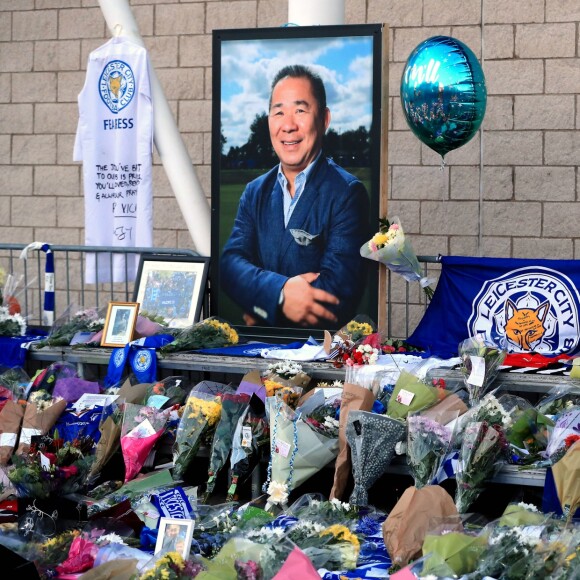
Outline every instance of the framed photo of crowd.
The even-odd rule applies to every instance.
[[[275,81],[289,65],[310,71],[323,83],[330,122],[325,126],[321,156],[316,158],[316,167],[322,167],[321,157],[362,182],[366,196],[359,205],[367,222],[365,243],[378,229],[378,220],[386,205],[386,172],[383,168],[381,129],[387,124],[381,113],[388,109],[388,98],[383,91],[383,77],[385,73],[384,24],[216,30],[213,34],[212,197],[212,261],[210,275],[212,286],[211,313],[235,325],[241,336],[301,338],[322,335],[322,329],[337,330],[357,314],[365,314],[379,323],[379,266],[359,256],[362,236],[344,236],[351,262],[341,263],[339,246],[332,240],[333,228],[343,225],[346,218],[340,214],[341,198],[326,191],[324,201],[311,202],[309,187],[318,187],[314,177],[308,177],[304,191],[286,223],[282,222],[282,206],[274,208],[271,221],[265,218],[265,210],[248,224],[248,213],[261,204],[251,203],[252,208],[243,208],[247,189],[255,186],[274,189],[276,168],[282,159],[276,146],[273,128],[277,103],[271,103]],[[336,308],[336,320],[309,324],[308,319],[296,322],[273,313],[276,299],[283,304],[278,273],[290,277],[284,262],[292,259],[304,263],[305,272],[313,272],[321,277],[341,276],[330,288],[357,287],[345,298],[332,290],[342,304]],[[335,253],[331,260],[308,260],[325,245]],[[230,246],[234,242],[243,254],[232,269]],[[294,141],[288,138],[283,145],[288,148],[300,148],[302,136]],[[273,272],[269,285],[263,271]],[[244,262],[258,269],[243,269]],[[357,211],[356,207],[348,210],[349,216]],[[319,96],[316,92],[317,107],[321,108]],[[319,224],[312,225],[312,219],[319,219]],[[321,192],[327,182],[321,180]]]
[[[190,326],[195,322],[199,321],[202,309],[208,274],[210,261],[208,257],[191,257],[148,254],[141,254],[134,292],[134,301],[139,302],[142,311],[162,316],[169,327],[180,328]]]

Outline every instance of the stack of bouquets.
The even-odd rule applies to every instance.
[[[239,420],[248,408],[250,397],[247,393],[237,393],[235,394],[225,394],[222,398],[222,403],[220,419],[217,425],[213,439],[211,448],[206,491],[204,495],[204,501],[208,500],[214,489],[218,473],[225,464],[231,449],[234,435]]]
[[[125,467],[125,483],[134,478],[140,471],[154,446],[163,433],[169,415],[167,411],[161,411],[155,408],[142,405],[126,403],[124,406],[123,419],[121,431],[121,446]]]
[[[8,472],[8,477],[21,497],[45,499],[55,495],[65,495],[78,492],[82,490],[93,459],[91,452],[94,442],[89,438],[76,439],[70,442],[65,442],[61,439],[45,436],[35,437],[26,453],[13,457],[13,466]]]
[[[175,340],[159,349],[161,354],[183,351],[222,347],[237,344],[239,339],[236,331],[226,322],[214,317],[211,317],[184,329],[178,329],[174,331]]]
[[[485,336],[478,334],[463,341],[459,345],[458,350],[462,363],[461,370],[463,374],[466,387],[468,391],[471,406],[475,405],[489,390],[499,371],[499,368],[505,359],[507,352],[499,348],[488,340]]]
[[[270,431],[270,462],[268,466],[268,478],[263,488],[269,495],[268,501],[270,505],[285,505],[292,490],[321,469],[336,457],[338,450],[338,439],[334,436],[325,435],[313,429],[304,419],[300,410],[295,411],[287,405],[281,397],[268,397],[266,403],[269,407]]]
[[[294,386],[305,388],[310,383],[310,378],[307,374],[303,372],[302,366],[298,363],[293,361],[278,361],[278,362],[270,364],[265,374],[265,378],[276,383],[282,382],[284,384],[288,383]]]
[[[176,440],[173,451],[173,476],[176,480],[182,478],[193,459],[196,455],[205,435],[214,430],[221,416],[221,397],[216,395],[192,390],[186,401],[185,406],[180,409],[181,417],[176,433]]]

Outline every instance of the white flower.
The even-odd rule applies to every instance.
[[[271,481],[267,493],[269,494],[268,503],[281,504],[285,504],[287,501],[289,492],[287,484],[275,481]]]
[[[115,533],[110,533],[101,536],[95,540],[98,545],[107,543],[114,544],[119,544],[126,545],[122,537]]]
[[[344,386],[344,385],[341,381],[337,380],[334,380],[331,386],[334,388],[341,388],[341,390]]]
[[[539,511],[537,507],[536,506],[532,504],[528,504],[523,502],[521,502],[517,504],[517,506],[532,512],[536,512],[537,513]]]

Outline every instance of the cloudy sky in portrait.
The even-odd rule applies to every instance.
[[[222,130],[227,140],[224,151],[228,151],[230,147],[243,145],[248,139],[250,126],[257,115],[267,112],[271,80],[283,66],[293,64],[305,64],[320,75],[326,87],[328,106],[331,112],[331,127],[339,133],[363,126],[370,130],[372,111],[372,37],[364,37],[353,37],[224,41],[221,45],[221,112]]]

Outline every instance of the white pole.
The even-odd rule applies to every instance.
[[[345,0],[289,0],[288,9],[288,23],[302,26],[315,25],[336,25],[345,23]]]
[[[154,141],[181,211],[196,249],[202,255],[209,256],[211,252],[211,225],[210,208],[170,109],[153,67],[151,66],[150,77],[154,117]],[[144,43],[139,33],[137,24],[131,11],[128,0],[99,0],[100,6],[110,31],[114,34],[125,36],[144,47]]]

